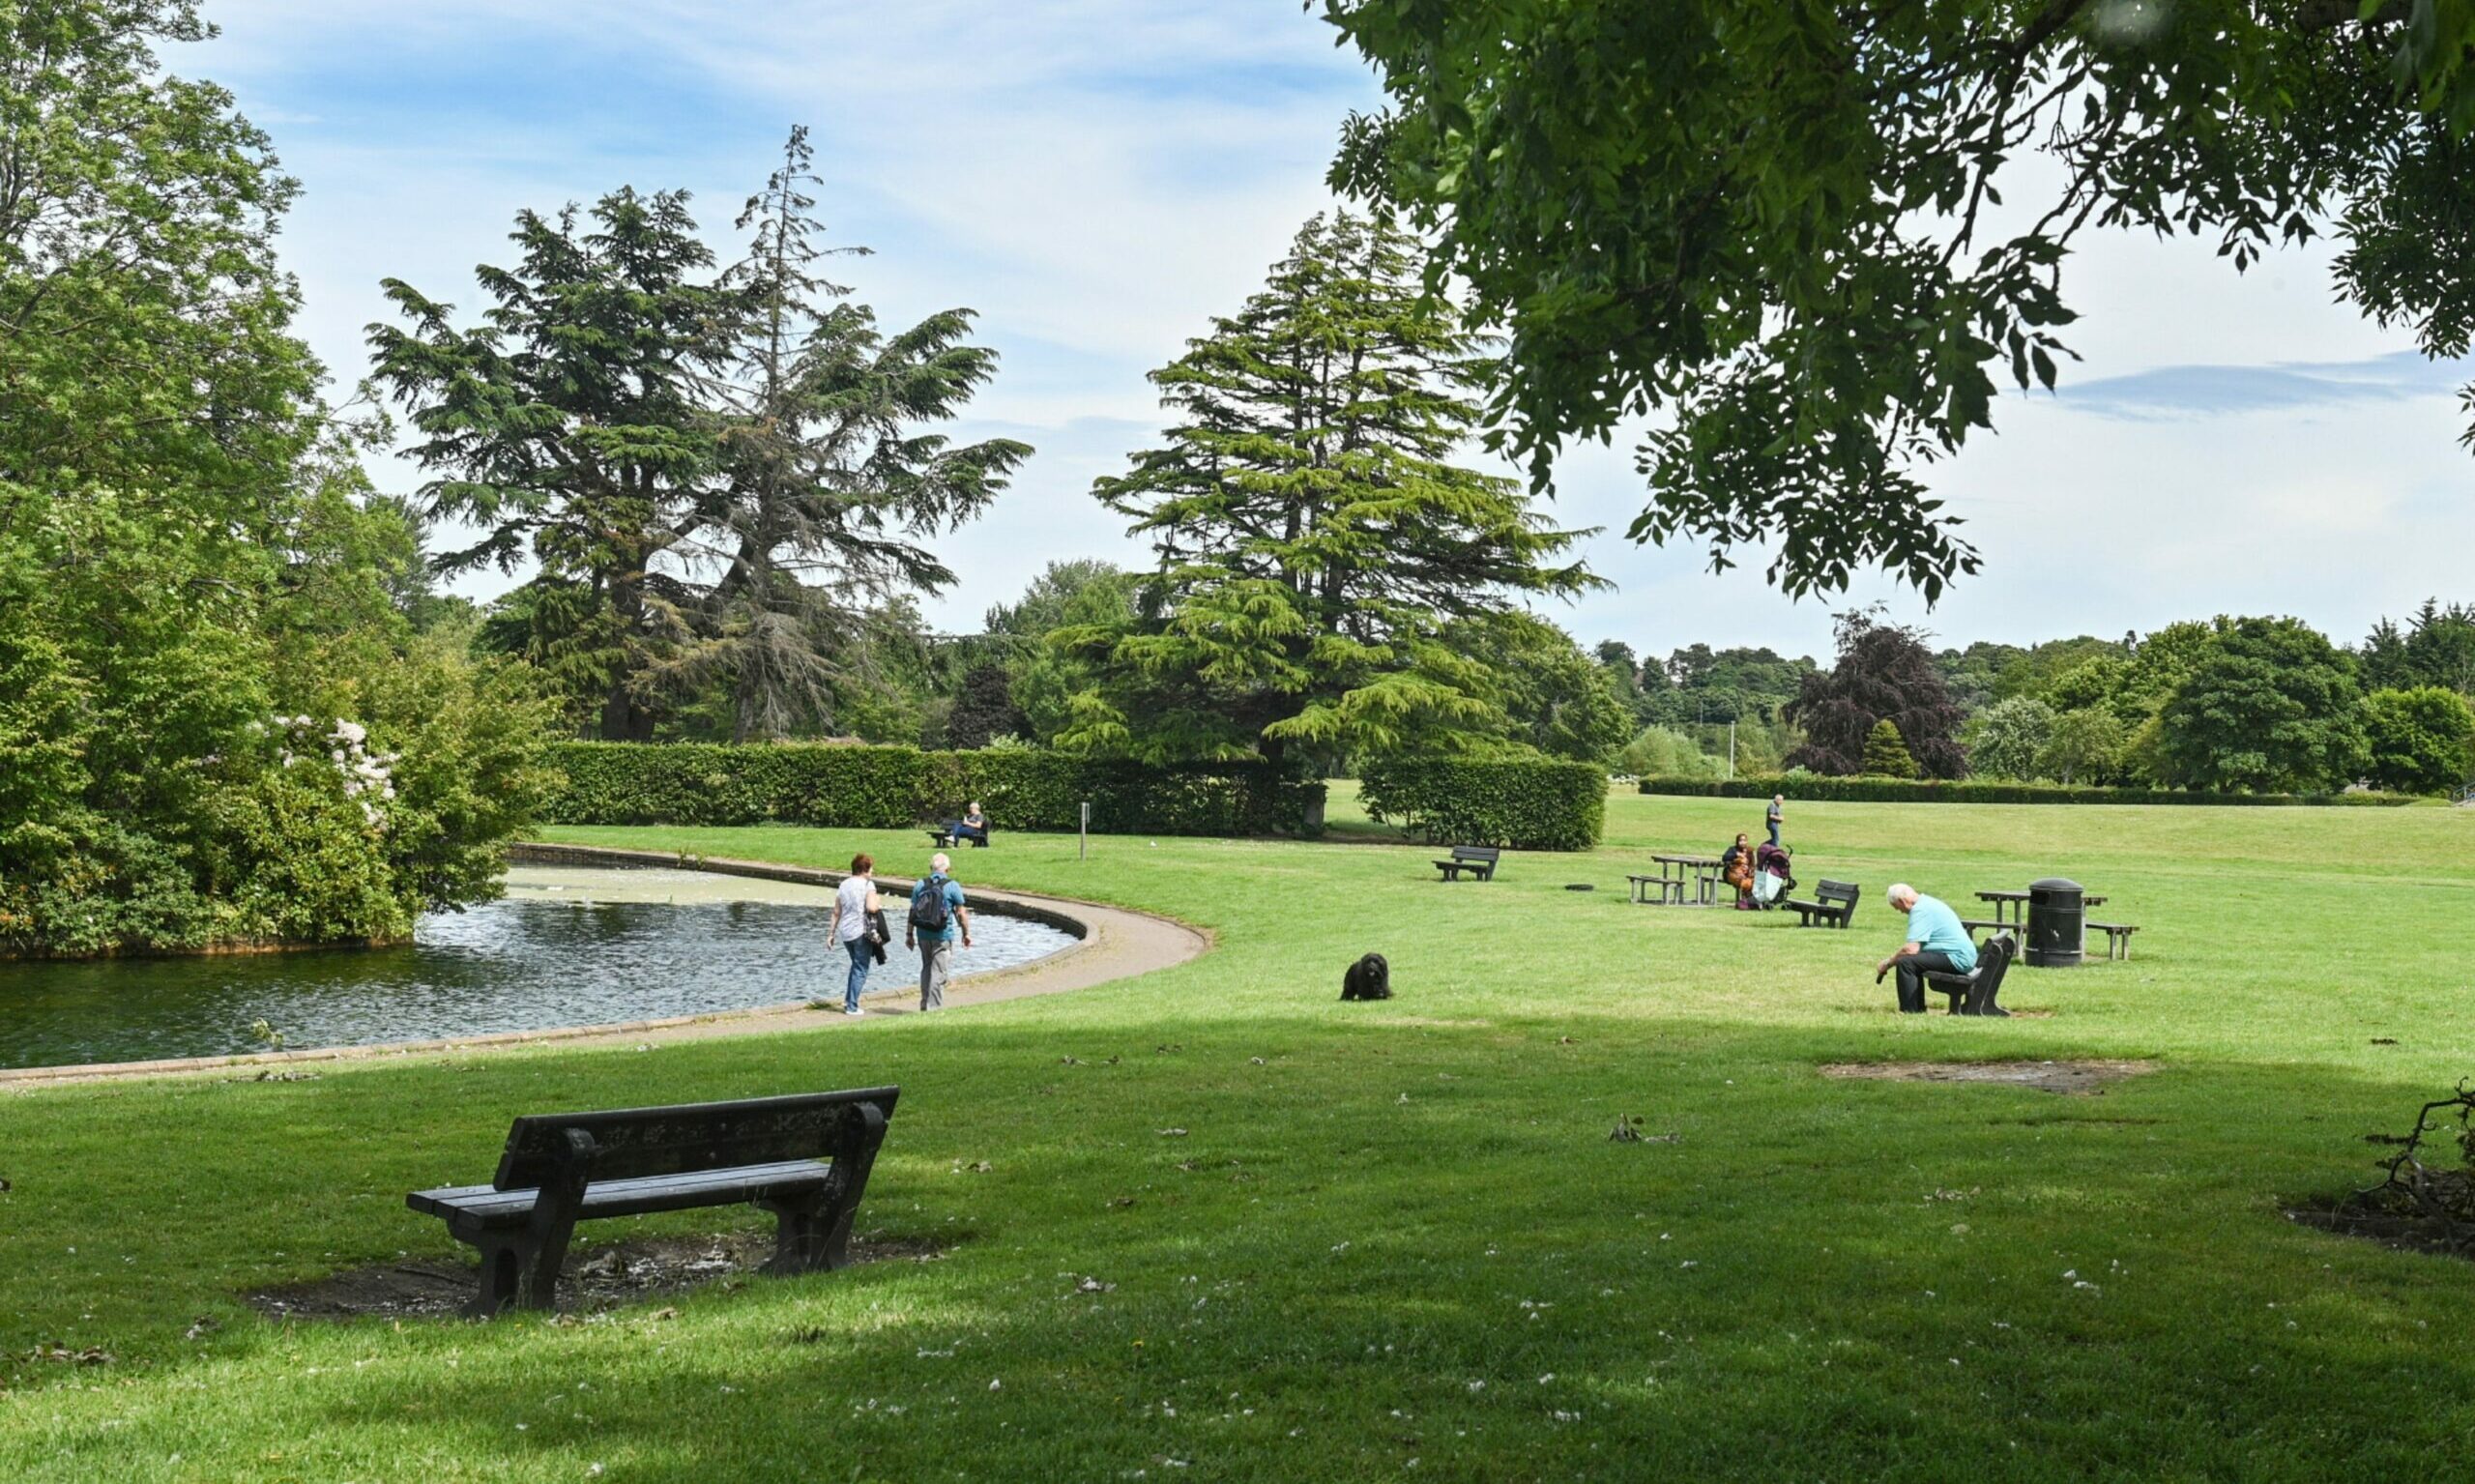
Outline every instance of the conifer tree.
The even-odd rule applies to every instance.
[[[1555,529],[1531,509],[1519,483],[1456,462],[1479,426],[1479,402],[1497,369],[1488,345],[1470,336],[1451,305],[1423,292],[1411,239],[1387,222],[1343,213],[1310,219],[1261,291],[1151,378],[1179,422],[1124,474],[1096,481],[1094,494],[1152,541],[1158,558],[1127,625],[1063,629],[1058,641],[1097,660],[1100,684],[1083,694],[1066,743],[1157,758],[1342,753],[1450,741],[1447,728],[1489,716],[1485,662],[1439,642],[1445,622],[1505,610],[1517,595],[1571,595],[1599,584],[1581,563],[1559,560],[1581,533]]]

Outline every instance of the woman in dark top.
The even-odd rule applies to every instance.
[[[1721,858],[1723,879],[1737,891],[1736,907],[1740,910],[1759,910],[1753,896],[1755,855],[1746,833],[1739,833]]]

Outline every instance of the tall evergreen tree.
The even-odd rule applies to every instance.
[[[1125,474],[1098,480],[1094,494],[1152,540],[1158,558],[1130,625],[1064,630],[1060,639],[1099,660],[1102,684],[1083,696],[1070,742],[1154,757],[1318,754],[1400,747],[1488,713],[1485,665],[1438,642],[1441,623],[1503,610],[1514,594],[1570,595],[1599,584],[1580,563],[1558,561],[1580,533],[1554,529],[1529,507],[1517,483],[1454,462],[1478,426],[1480,398],[1497,366],[1449,305],[1422,291],[1412,240],[1387,222],[1346,214],[1310,219],[1261,291],[1152,378],[1179,422]]]
[[[646,195],[621,189],[582,215],[572,206],[549,218],[527,210],[516,218],[517,267],[476,270],[492,305],[479,329],[457,330],[448,306],[391,277],[384,292],[412,327],[369,326],[376,380],[411,410],[410,422],[426,438],[412,452],[435,477],[422,491],[426,514],[456,516],[483,529],[478,543],[441,558],[444,568],[539,567],[511,607],[523,653],[551,674],[610,741],[650,739],[655,717],[646,671],[678,632],[678,613],[691,595],[661,558],[679,543],[677,524],[719,456],[713,432],[700,406],[700,387],[727,364],[746,292],[699,277],[713,260],[679,191]]]
[[[733,693],[733,740],[783,736],[807,718],[830,721],[831,687],[855,647],[844,617],[875,609],[900,594],[945,588],[955,574],[918,541],[980,514],[1033,450],[1005,438],[952,448],[945,436],[917,428],[952,419],[996,370],[997,352],[967,342],[973,311],[948,308],[890,336],[878,328],[874,312],[818,271],[828,249],[814,210],[812,150],[804,127],[791,132],[782,163],[738,219],[754,241],[730,276],[737,308],[734,378],[714,383],[718,476],[698,504],[688,536],[693,550],[721,567],[704,609],[705,641],[689,652],[686,670],[727,674]]]

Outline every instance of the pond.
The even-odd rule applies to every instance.
[[[679,870],[512,866],[505,900],[421,918],[412,945],[386,949],[327,949],[267,954],[80,962],[0,963],[0,1068],[250,1053],[271,1049],[251,1029],[262,1020],[294,1050],[543,1030],[753,1008],[840,995],[848,959],[823,937],[833,895],[829,889]],[[975,914],[974,948],[956,956],[956,971],[967,975],[1016,966],[1066,947],[1074,938],[1047,923]],[[887,913],[897,938],[869,980],[870,993],[917,986],[917,958],[901,947],[901,901]]]

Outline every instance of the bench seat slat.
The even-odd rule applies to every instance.
[[[612,1217],[724,1204],[723,1197],[748,1202],[773,1194],[812,1189],[830,1179],[830,1166],[814,1160],[796,1160],[761,1165],[596,1182],[587,1187],[579,1218]],[[527,1220],[539,1197],[536,1189],[499,1190],[490,1184],[432,1189],[409,1194],[406,1204],[415,1211],[487,1227],[515,1226]]]

